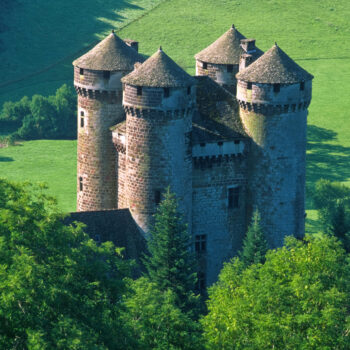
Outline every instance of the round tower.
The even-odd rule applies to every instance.
[[[77,191],[77,211],[90,211],[117,208],[116,161],[116,156],[111,134],[110,127],[126,117],[122,106],[122,89],[121,78],[132,71],[136,62],[141,62],[142,58],[136,51],[119,38],[113,31],[112,33],[87,53],[73,62],[74,68],[74,85],[78,95],[78,148]]]
[[[255,39],[247,39],[233,26],[214,42],[206,48],[195,55],[196,61],[196,75],[202,76],[207,75],[219,84],[224,87],[233,94],[236,94],[236,80],[235,75],[238,73],[242,54],[249,52],[252,61],[262,54],[262,51],[255,47]]]
[[[248,200],[250,212],[256,208],[261,212],[262,225],[271,247],[281,246],[285,235],[294,235],[301,238],[304,234],[304,218],[306,135],[308,107],[311,100],[312,81],[313,76],[300,67],[285,53],[276,44],[256,61],[237,74],[237,97],[240,107],[240,115],[245,128],[252,141],[249,164],[250,172],[248,182],[249,195]]]
[[[152,217],[161,199],[162,194],[167,186],[177,195],[185,219],[190,226],[191,220],[192,192],[192,168],[191,145],[192,115],[195,102],[195,80],[166,55],[161,48],[134,71],[122,79],[124,86],[123,104],[126,112],[126,187],[128,206],[135,220],[144,233],[149,233]]]

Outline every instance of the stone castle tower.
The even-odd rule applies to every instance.
[[[117,208],[116,175],[116,152],[112,141],[110,127],[114,125],[119,121],[124,119],[124,112],[122,104],[122,89],[121,78],[132,71],[136,62],[142,62],[142,57],[133,49],[112,32],[112,33],[89,52],[73,62],[74,68],[74,85],[78,95],[78,149],[77,190],[77,211],[89,211]]]
[[[311,75],[301,68],[276,45],[265,53],[256,47],[254,39],[247,39],[233,26],[219,39],[196,55],[196,77],[190,76],[160,49],[143,63],[142,58],[130,45],[131,41],[126,44],[113,33],[85,55],[75,61],[75,85],[78,95],[78,211],[94,211],[114,209],[129,211],[141,234],[147,238],[152,222],[152,218],[165,188],[169,186],[177,196],[192,236],[193,249],[196,253],[200,267],[198,289],[214,282],[224,262],[234,256],[240,248],[253,210],[258,209],[261,213],[263,227],[271,247],[281,246],[285,235],[303,236],[304,230],[304,210],[306,131],[307,108],[311,100]]]

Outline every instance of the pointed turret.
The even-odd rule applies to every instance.
[[[107,71],[132,71],[135,63],[143,61],[142,57],[137,52],[137,51],[128,45],[113,32],[88,52],[73,62],[73,65],[83,69]]]
[[[134,71],[122,79],[122,82],[131,85],[153,87],[187,87],[195,84],[194,79],[172,60],[169,56],[165,54],[161,47],[155,53]]]
[[[253,63],[244,70],[236,75],[237,79],[247,82],[267,84],[293,84],[313,79],[312,75],[302,68],[294,61],[276,44],[274,46]]]

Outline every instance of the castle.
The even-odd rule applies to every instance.
[[[138,53],[138,41],[122,40],[113,32],[86,54],[74,61],[74,83],[78,96],[78,141],[77,212],[96,212],[111,211],[111,216],[119,217],[127,211],[143,237],[147,237],[152,223],[152,217],[162,197],[162,193],[168,185],[176,194],[193,239],[193,248],[196,252],[200,266],[199,283],[201,287],[215,281],[223,263],[239,251],[253,211],[259,209],[263,228],[270,247],[282,246],[284,236],[291,235],[302,237],[304,233],[305,169],[307,109],[310,103],[313,76],[300,67],[276,44],[265,53],[256,47],[254,39],[247,39],[233,26],[209,46],[196,55],[196,76],[190,76],[160,49],[146,60]]]

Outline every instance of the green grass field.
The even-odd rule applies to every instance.
[[[312,209],[312,203],[310,199],[313,184],[321,177],[350,184],[350,69],[350,28],[348,24],[350,16],[350,2],[346,0],[204,0],[168,0],[118,32],[121,37],[140,40],[140,52],[150,55],[161,45],[166,52],[189,72],[194,75],[194,55],[216,39],[234,23],[245,36],[257,38],[257,46],[264,50],[269,49],[275,42],[295,60],[315,76],[313,87],[313,97],[309,115],[307,170],[307,185],[308,231],[317,231],[316,213]],[[88,13],[88,18],[93,20],[89,28],[87,19],[83,18],[81,24],[77,15],[65,17],[73,6],[77,6],[82,1],[61,2],[66,4],[62,10],[61,23],[53,23],[55,34],[49,33],[46,41],[39,27],[49,29],[50,19],[45,20],[44,24],[28,25],[28,38],[35,36],[35,48],[28,49],[28,59],[23,67],[19,61],[13,61],[13,67],[19,65],[19,72],[40,68],[36,63],[28,64],[40,58],[40,53],[35,55],[34,51],[50,51],[41,61],[42,65],[48,64],[82,47],[96,38],[109,31],[112,25],[120,27],[123,20],[110,11],[112,4],[122,3],[123,10],[130,14],[127,20],[137,17],[160,1],[127,1],[87,1],[87,9],[80,13]],[[11,166],[2,167],[5,162],[0,163],[2,175],[11,178],[17,178],[18,170],[21,166],[21,178],[36,180],[45,177],[51,188],[52,193],[57,193],[61,207],[65,210],[73,210],[75,205],[75,193],[70,193],[67,188],[75,188],[75,163],[71,161],[75,156],[74,144],[71,142],[71,156],[65,167],[73,167],[57,183],[55,174],[58,164],[63,165],[62,152],[56,152],[57,159],[53,160],[53,169],[50,176],[49,169],[41,168],[33,164],[27,168],[16,159]],[[0,98],[16,96],[38,92],[49,91],[67,81],[72,82],[71,58],[44,73],[4,89],[0,88]],[[28,155],[45,152],[42,142],[46,142],[49,146],[50,141],[31,142],[29,149],[26,143],[20,149],[26,150]],[[7,157],[18,147],[0,150],[0,156]],[[52,141],[59,150],[67,146],[68,142]],[[28,13],[26,19],[34,23],[33,14]],[[14,67],[7,78],[16,77]],[[39,11],[45,16],[46,6]],[[37,0],[33,4],[45,3],[43,0]],[[144,9],[134,8],[136,4]]]

